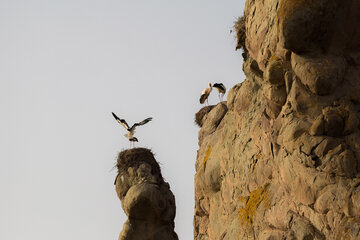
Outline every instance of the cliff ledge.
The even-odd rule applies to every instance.
[[[333,0],[265,0],[261,1],[247,0],[243,17],[236,29],[241,32],[238,47],[243,47],[245,81],[234,86],[228,92],[227,101],[214,107],[200,118],[199,147],[196,163],[195,192],[194,240],[273,239],[360,239],[360,132],[359,128],[360,110],[360,29],[357,25],[360,21],[360,2],[356,0],[341,1]]]

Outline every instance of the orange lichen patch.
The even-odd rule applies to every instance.
[[[251,192],[244,208],[240,209],[239,212],[240,223],[243,225],[249,226],[253,223],[253,219],[257,210],[261,207],[264,211],[268,210],[271,206],[271,196],[269,190],[269,184],[264,184],[266,185],[262,186],[255,190]]]
[[[269,62],[274,61],[281,61],[282,59],[280,57],[276,56],[271,56],[269,60]]]
[[[282,69],[283,67],[283,62],[281,58],[277,56],[273,56],[269,59],[268,63],[272,70]]]
[[[201,166],[204,166],[205,165],[207,160],[209,159],[211,152],[211,146],[208,146],[207,151],[206,149],[205,155],[202,162]]]

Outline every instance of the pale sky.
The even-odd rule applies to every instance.
[[[164,178],[170,185],[176,199],[177,213],[175,221],[177,234],[181,240],[193,240],[194,180],[198,128],[193,122],[195,113],[200,109],[199,98],[201,92],[209,82],[223,82],[228,89],[243,80],[241,51],[235,52],[236,41],[230,31],[234,21],[243,14],[244,0],[221,1],[217,0],[179,1],[157,0],[0,0],[0,156],[0,240],[112,240],[117,239],[126,217],[122,210],[113,185],[116,171],[112,169],[118,152],[129,147],[124,130],[111,116],[112,111],[131,124],[153,116],[153,121],[137,129],[138,146],[151,148],[161,165]],[[217,93],[213,92],[209,101],[212,105],[218,102]]]

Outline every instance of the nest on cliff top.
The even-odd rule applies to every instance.
[[[128,149],[123,151],[118,154],[117,162],[116,166],[118,170],[118,173],[127,172],[129,167],[136,169],[143,163],[146,163],[150,165],[152,170],[151,171],[152,174],[159,176],[160,179],[163,180],[163,178],[161,174],[161,170],[159,164],[154,157],[153,153],[149,149],[143,148],[131,148],[133,149]]]
[[[237,43],[236,50],[237,50],[242,48],[245,52],[246,50],[245,46],[246,32],[245,23],[246,19],[243,15],[242,17],[239,17],[234,23],[234,27],[236,34]]]
[[[200,109],[195,115],[195,123],[200,127],[202,127],[203,123],[204,119],[205,121],[204,117],[216,106],[214,105],[212,105],[210,106],[206,106]]]

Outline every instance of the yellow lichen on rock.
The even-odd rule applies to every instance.
[[[274,55],[270,57],[269,62],[274,61],[279,61],[282,59],[279,57]]]
[[[211,152],[211,146],[208,146],[207,151],[206,149],[205,155],[202,162],[201,167],[205,165],[207,160],[209,159]]]
[[[242,196],[238,197],[238,199],[245,207],[246,205],[246,204],[249,198],[249,196]]]
[[[253,223],[253,219],[257,210],[260,206],[265,210],[269,209],[271,205],[271,196],[269,190],[269,184],[264,184],[266,185],[262,186],[255,190],[251,192],[244,208],[240,209],[239,212],[240,223],[243,225],[248,226]],[[243,197],[238,199],[240,200],[244,199]]]

